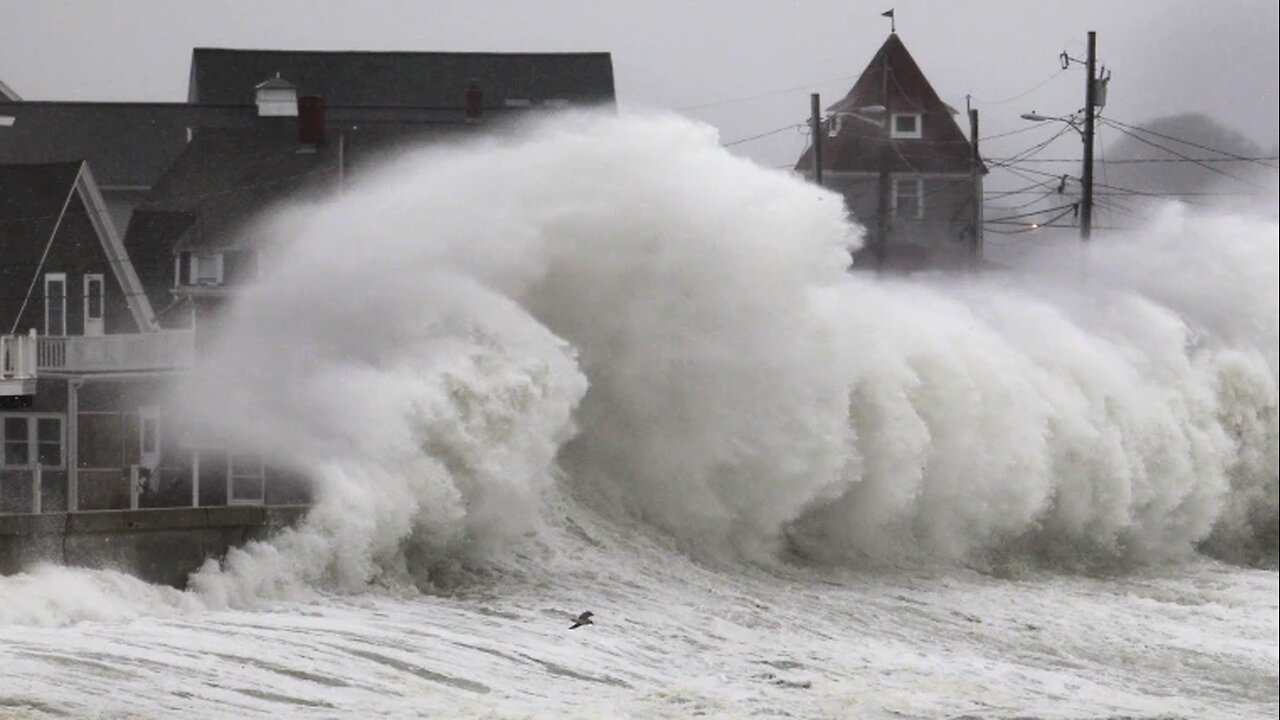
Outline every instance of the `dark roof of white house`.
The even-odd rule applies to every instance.
[[[15,117],[14,122],[0,130],[0,163],[51,163],[89,160],[100,186],[149,188],[187,144],[187,129],[212,124],[244,123],[248,117],[243,108],[195,107],[181,103],[141,103],[24,101],[0,104],[0,114]]]
[[[414,106],[443,108],[462,107],[467,84],[474,78],[485,92],[486,106],[501,106],[509,100],[531,101],[564,100],[577,105],[611,104],[616,100],[610,53],[493,53],[465,52],[310,51],[197,48],[192,53],[188,100],[193,104],[252,104],[254,85],[278,76],[296,85],[300,94],[322,95],[329,105],[384,107]]]

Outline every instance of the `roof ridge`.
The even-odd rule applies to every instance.
[[[603,50],[579,51],[519,51],[515,52],[493,51],[417,50],[356,49],[332,50],[264,48],[240,48],[197,46],[192,49],[192,53],[203,52],[253,53],[326,55],[378,54],[399,55],[458,55],[481,56],[545,56],[549,57],[562,56],[611,55],[611,51]]]

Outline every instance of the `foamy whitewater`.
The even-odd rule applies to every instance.
[[[269,275],[230,310],[210,362],[179,390],[206,433],[316,479],[316,507],[300,527],[207,564],[183,591],[146,585],[122,573],[43,566],[0,581],[0,717],[730,717],[1276,717],[1278,699],[1277,406],[1280,234],[1274,209],[1259,217],[1196,215],[1172,205],[1137,234],[1030,254],[1024,267],[979,274],[894,277],[847,272],[849,249],[862,243],[838,196],[723,152],[712,129],[677,118],[576,115],[467,148],[417,150],[325,203],[283,209],[250,231],[270,241]],[[570,618],[589,608],[597,624],[569,632]]]

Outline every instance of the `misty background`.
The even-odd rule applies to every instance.
[[[1267,152],[1277,145],[1280,12],[1273,1],[1249,0],[1210,3],[1197,0],[1030,2],[1010,0],[952,3],[919,0],[705,1],[597,2],[585,0],[434,2],[382,0],[378,2],[289,0],[194,2],[163,0],[72,1],[0,0],[0,80],[30,100],[184,101],[191,48],[198,46],[321,50],[498,51],[611,51],[619,104],[624,110],[670,109],[716,126],[734,152],[771,167],[792,167],[807,142],[803,129],[810,92],[821,92],[825,106],[846,93],[890,31],[881,11],[896,8],[899,34],[945,102],[963,110],[967,94],[982,113],[982,136],[994,136],[1027,126],[1020,113],[1067,114],[1083,106],[1084,69],[1077,64],[1061,72],[1059,52],[1083,58],[1087,30],[1097,30],[1099,62],[1114,73],[1103,115],[1132,125],[1179,113],[1202,113],[1239,132]],[[985,157],[1008,156],[1044,138],[1029,132],[983,142]],[[1079,138],[1068,132],[1045,155],[1079,157]],[[1103,127],[1098,138],[1103,147],[1119,138]],[[775,130],[779,132],[746,142],[738,141]]]

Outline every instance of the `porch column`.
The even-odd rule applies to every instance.
[[[84,381],[81,377],[67,380],[67,449],[66,456],[67,470],[67,512],[73,512],[79,510],[78,495],[78,391]]]
[[[191,461],[192,488],[191,507],[199,507],[200,486],[199,475],[200,477],[199,450],[192,450]]]

